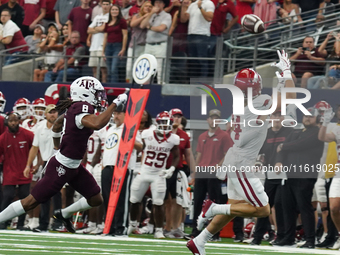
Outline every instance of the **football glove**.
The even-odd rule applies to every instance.
[[[332,108],[325,110],[323,116],[321,117],[321,121],[323,124],[321,125],[326,126],[331,122],[331,121],[334,116],[335,113],[333,112]]]
[[[171,178],[171,175],[172,177],[174,170],[175,172],[175,168],[176,167],[172,166],[168,169],[161,170],[161,175],[159,175],[167,179]]]
[[[118,96],[117,98],[113,100],[113,103],[115,103],[117,107],[121,105],[121,104],[125,104],[127,100],[128,96],[127,98],[127,94],[124,93],[119,95]]]
[[[285,78],[292,78],[291,75],[291,65],[290,61],[288,57],[288,55],[283,49],[282,51],[282,55],[281,53],[278,49],[277,52],[277,53],[279,57],[279,61],[278,63],[274,63],[270,66],[272,66],[276,67],[282,71],[282,77]]]

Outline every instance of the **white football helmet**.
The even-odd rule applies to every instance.
[[[41,120],[44,119],[44,115],[46,107],[46,103],[44,98],[38,98],[32,102],[32,107],[33,115],[37,120]]]
[[[156,116],[156,121],[157,125],[156,130],[166,133],[166,134],[171,132],[172,130],[173,119],[171,115],[166,111],[164,111],[160,113]]]
[[[89,76],[84,76],[77,79],[71,84],[70,89],[71,98],[74,102],[78,101],[82,101],[87,102],[92,105],[96,107],[101,105],[101,101],[106,99],[106,93],[100,81],[93,77]]]
[[[3,92],[0,91],[0,112],[4,112],[5,107],[6,103],[6,100],[4,95]]]
[[[19,98],[15,103],[13,107],[13,111],[18,112],[20,115],[22,120],[23,120],[32,115],[31,107],[30,102],[27,98]]]

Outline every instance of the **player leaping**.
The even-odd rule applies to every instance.
[[[221,172],[217,174],[217,178],[225,180],[226,174],[228,175],[228,190],[229,204],[224,205],[216,204],[209,200],[205,201],[201,214],[198,219],[197,229],[201,230],[207,220],[213,218],[210,224],[195,238],[187,243],[188,249],[195,255],[204,255],[206,242],[236,216],[243,217],[267,217],[270,213],[270,209],[267,195],[264,191],[263,185],[253,172],[247,171],[239,171],[248,166],[253,166],[266,137],[268,125],[264,125],[260,126],[262,122],[258,123],[259,127],[248,127],[243,124],[255,119],[265,121],[269,116],[257,116],[251,112],[245,102],[244,115],[234,115],[232,120],[234,124],[231,136],[234,142],[233,147],[229,149],[225,157],[222,167],[234,166],[237,170],[234,172]],[[243,69],[237,73],[234,81],[234,85],[241,89],[246,99],[248,87],[252,89],[253,101],[254,108],[261,110],[268,110],[272,104],[272,98],[268,95],[261,95],[262,83],[261,77],[257,72],[252,69]],[[289,87],[295,87],[291,74],[290,62],[286,53],[282,50],[282,54],[278,51],[280,62],[272,64],[281,70],[282,74],[275,72],[279,79],[278,92],[282,86]],[[287,98],[296,98],[296,93],[287,93]],[[280,100],[278,100],[277,109],[280,109]]]

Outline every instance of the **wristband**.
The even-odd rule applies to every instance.
[[[287,69],[288,70],[284,70],[282,74],[282,77],[286,79],[292,80],[292,75],[291,70]]]
[[[56,132],[52,131],[52,138],[60,138],[61,136],[61,132]]]
[[[201,10],[203,8],[201,7],[197,7]]]

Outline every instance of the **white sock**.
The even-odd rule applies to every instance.
[[[89,227],[96,227],[97,223],[96,225],[96,222],[93,222],[89,221],[88,226]]]
[[[196,238],[197,244],[202,245],[206,244],[209,239],[212,238],[213,234],[212,234],[205,228]]]
[[[32,217],[31,226],[30,224],[31,228],[35,228],[39,226],[39,218],[38,217],[34,217],[33,219]]]
[[[12,203],[5,209],[0,213],[0,222],[4,222],[13,218],[17,216],[19,216],[25,213],[25,211],[22,205],[20,200],[18,200]]]
[[[155,232],[162,232],[163,234],[163,228],[157,228],[156,227]]]
[[[87,202],[87,200],[83,197],[76,202],[65,208],[61,210],[62,216],[65,218],[70,218],[75,212],[88,210],[88,209],[92,208]]]
[[[231,204],[216,204],[215,206],[211,208],[211,211],[214,216],[217,215],[230,215],[230,208]]]
[[[139,226],[138,225],[137,221],[130,221],[130,226],[135,227]]]

